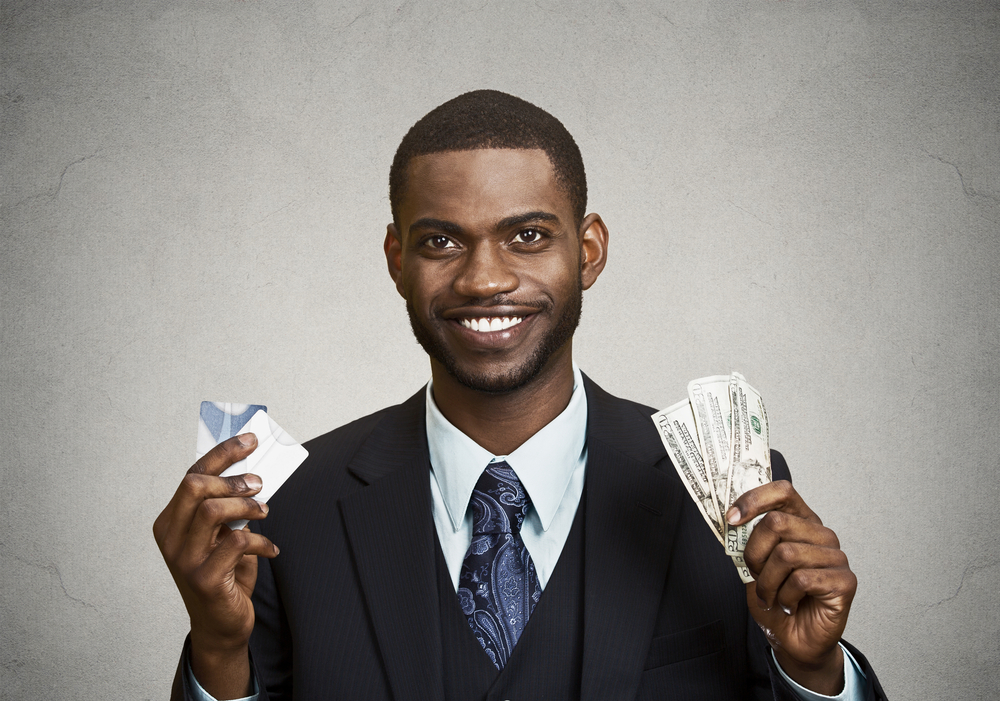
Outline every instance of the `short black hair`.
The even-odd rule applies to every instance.
[[[416,156],[453,151],[485,149],[540,149],[545,151],[552,165],[556,179],[569,197],[576,225],[579,226],[585,216],[587,189],[583,160],[576,142],[560,121],[544,110],[520,98],[494,90],[476,90],[458,96],[433,109],[413,125],[402,140],[395,154],[390,171],[389,194],[393,220],[399,226],[399,208],[406,191],[409,162]]]

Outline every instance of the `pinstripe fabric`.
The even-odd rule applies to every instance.
[[[440,701],[444,696],[442,626],[428,477],[429,463],[423,421],[424,393],[419,392],[407,402],[358,420],[307,443],[311,455],[271,501],[268,519],[253,524],[281,547],[281,555],[269,563],[262,560],[254,597],[257,621],[250,648],[265,699],[351,699]],[[595,701],[643,699],[794,699],[768,658],[765,640],[747,613],[744,590],[729,561],[687,499],[649,419],[652,409],[612,397],[585,378],[588,401],[588,467],[583,520],[583,634],[561,644],[581,645],[580,698]],[[538,665],[517,678],[517,689],[558,685],[559,667]],[[866,693],[869,700],[885,698],[866,659],[855,654],[871,684]],[[776,479],[788,475],[784,460],[775,452],[772,461]],[[174,685],[174,699],[186,698],[181,678]],[[542,608],[541,603],[525,631],[525,643]],[[573,633],[556,621],[553,634]]]
[[[548,584],[509,660],[501,672],[497,671],[473,635],[457,600],[443,556],[438,557],[438,573],[444,659],[445,701],[537,699],[576,701],[580,698],[583,628],[583,508],[576,515],[562,552]],[[587,502],[584,494],[581,505]]]

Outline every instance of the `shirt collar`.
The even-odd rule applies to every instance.
[[[539,517],[543,530],[547,531],[562,499],[574,470],[584,458],[586,443],[587,403],[580,369],[573,363],[574,386],[569,404],[559,415],[507,456],[495,456],[463,433],[447,420],[437,407],[432,394],[432,381],[426,387],[426,427],[432,474],[437,483],[454,530],[458,531],[462,526],[474,487],[486,466],[492,461],[505,460],[515,472],[526,490]]]

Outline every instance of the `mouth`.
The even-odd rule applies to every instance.
[[[459,318],[457,321],[464,327],[475,332],[482,333],[487,333],[505,330],[522,323],[524,317],[518,316],[505,316],[502,317]]]

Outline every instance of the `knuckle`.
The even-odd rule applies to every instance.
[[[774,532],[779,533],[783,532],[788,522],[788,516],[780,511],[769,511],[764,517],[761,522],[766,528]]]
[[[220,458],[226,458],[230,456],[239,445],[235,437],[230,437],[230,438],[217,445],[212,449],[211,453]]]
[[[201,496],[200,495],[205,483],[203,474],[190,472],[184,476],[181,482],[180,489],[184,495],[191,497]]]
[[[796,560],[797,550],[796,546],[791,543],[784,542],[778,544],[773,551],[772,557],[775,557],[779,563],[786,565],[790,565]]]
[[[224,508],[218,499],[206,499],[199,505],[198,510],[199,516],[204,520],[210,522],[221,521],[223,514]]]
[[[242,530],[235,531],[232,531],[227,538],[231,547],[237,550],[244,550],[248,548],[250,544],[250,534]]]
[[[847,575],[847,585],[846,590],[852,595],[856,592],[858,583],[857,577],[852,571],[848,569]]]
[[[788,579],[791,584],[798,589],[803,590],[808,589],[812,580],[812,576],[809,571],[799,569],[794,571],[789,575]]]
[[[737,501],[749,507],[756,508],[760,503],[759,497],[755,490],[749,490],[739,497]]]
[[[207,459],[211,454],[211,450],[210,452],[198,459],[189,469],[187,473],[189,475],[193,475],[204,474],[207,470]]]
[[[227,480],[230,490],[233,495],[239,495],[244,493],[250,489],[245,480],[245,475],[233,475],[225,478]]]
[[[841,550],[836,550],[835,558],[835,567],[839,567],[844,568],[850,571],[849,566],[849,560],[846,554]],[[853,571],[851,574],[853,575]]]

